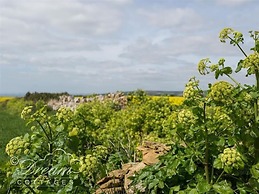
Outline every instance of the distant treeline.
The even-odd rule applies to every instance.
[[[47,93],[45,92],[41,93],[43,92],[38,93],[40,92],[35,92],[33,93],[27,92],[24,97],[25,100],[28,100],[36,102],[37,101],[42,100],[46,102],[50,100],[51,99],[58,99],[60,95],[61,96],[64,95],[68,95],[70,94],[66,92],[58,93]]]

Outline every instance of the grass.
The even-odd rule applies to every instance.
[[[29,130],[26,126],[25,122],[21,119],[19,115],[15,114],[12,114],[5,109],[5,108],[0,105],[0,165],[3,164],[9,159],[7,154],[5,152],[5,147],[8,142],[13,138],[18,136],[23,135],[28,132],[29,132]]]

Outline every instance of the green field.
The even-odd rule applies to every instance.
[[[23,135],[29,131],[26,127],[25,124],[25,122],[21,119],[19,114],[13,114],[8,111],[5,106],[1,105],[0,106],[0,151],[0,163],[3,164],[5,160],[6,161],[8,157],[6,153],[5,152],[5,147],[9,140],[17,136],[22,135]]]

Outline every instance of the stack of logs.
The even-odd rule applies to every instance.
[[[122,169],[115,170],[111,172],[105,177],[99,181],[97,183],[99,187],[99,189],[94,193],[97,194],[135,194],[134,189],[130,185],[132,181],[129,178],[142,169],[146,166],[148,165],[152,165],[158,162],[159,161],[158,157],[164,154],[169,151],[170,147],[167,146],[163,144],[152,142],[148,142],[148,141],[143,143],[143,145],[138,147],[137,149],[142,152],[142,161],[137,163],[129,163],[122,165]],[[144,192],[145,190],[141,184],[139,184],[138,186],[137,184],[138,190],[139,190]]]

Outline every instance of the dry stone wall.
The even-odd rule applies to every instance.
[[[99,189],[96,190],[95,194],[116,194],[120,193],[133,194],[135,193],[135,188],[132,188],[130,185],[132,181],[128,178],[132,176],[137,172],[138,172],[146,166],[148,165],[152,165],[158,162],[159,161],[158,157],[166,153],[170,150],[170,147],[160,143],[150,142],[147,141],[143,143],[143,145],[138,147],[137,149],[142,152],[142,162],[122,164],[122,169],[115,170],[111,172],[105,177],[96,183],[99,185]],[[145,188],[139,182],[139,184],[135,186],[141,191],[145,192]]]
[[[58,110],[61,107],[65,107],[75,110],[77,106],[83,103],[91,102],[96,100],[99,101],[111,100],[111,101],[116,103],[120,106],[122,107],[126,106],[127,102],[127,96],[120,92],[116,92],[118,93],[110,93],[106,95],[99,95],[92,97],[76,97],[68,95],[64,95],[60,96],[58,100],[56,99],[52,99],[46,104],[54,110]]]

